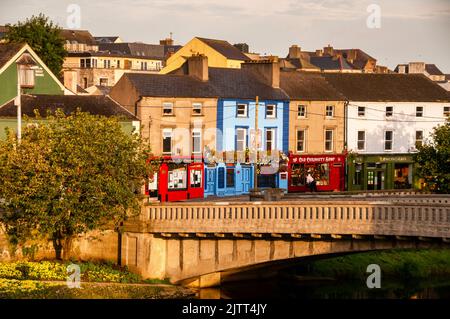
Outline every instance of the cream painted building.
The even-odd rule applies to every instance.
[[[187,58],[193,55],[203,55],[208,57],[208,64],[210,67],[233,68],[239,68],[243,62],[250,60],[250,58],[238,49],[226,41],[220,40],[195,37],[180,49],[167,59],[166,66],[162,69],[160,73],[167,74],[181,67],[186,62]]]

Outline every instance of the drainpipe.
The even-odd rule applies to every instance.
[[[347,113],[347,109],[349,102],[347,99],[344,103],[344,148],[346,153],[348,153],[347,135],[347,131],[348,123],[347,125],[348,118]],[[346,157],[344,171],[345,172],[344,185],[344,190],[347,191],[348,189],[348,170],[347,155]]]
[[[142,99],[144,97],[140,96],[139,97],[136,101],[134,105],[134,114],[137,118],[138,116],[138,104]]]

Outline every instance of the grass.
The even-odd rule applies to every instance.
[[[135,299],[186,298],[192,294],[191,290],[176,286],[170,285],[169,280],[148,279],[144,280],[139,275],[132,273],[125,267],[121,267],[112,263],[73,262],[80,267],[81,289],[75,288],[69,288],[66,282],[68,276],[67,267],[71,262],[41,261],[43,262],[20,262],[0,263],[0,298],[7,299],[67,299],[75,298],[90,299],[117,298],[124,299],[131,298]]]
[[[450,249],[425,249],[421,250],[398,250],[361,253],[321,260],[314,261],[309,263],[309,273],[313,275],[349,279],[360,279],[367,278],[368,273],[366,271],[368,264],[378,264],[384,277],[408,280],[413,279],[423,279],[435,277],[450,277]]]

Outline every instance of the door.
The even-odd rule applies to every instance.
[[[375,182],[375,188],[376,190],[380,190],[384,189],[384,171],[376,171]]]
[[[215,189],[215,178],[216,180],[215,172],[215,168],[206,168],[205,171],[205,177],[206,175],[205,182],[205,197],[209,195],[214,195]]]
[[[251,167],[242,167],[242,191],[244,194],[249,193],[251,187],[252,177],[251,171]]]

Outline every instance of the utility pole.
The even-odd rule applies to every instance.
[[[258,183],[257,185],[258,179],[258,169],[259,151],[258,153],[259,146],[258,121],[259,98],[259,96],[256,96],[255,103],[255,132],[254,136],[255,140],[256,162],[254,166],[255,167],[254,172],[254,190],[257,191],[258,189]]]
[[[17,113],[17,135],[18,145],[19,143],[20,145],[22,136],[21,132],[22,126],[21,113],[21,87],[20,70],[20,66],[21,65],[17,64],[17,95],[16,99]]]

